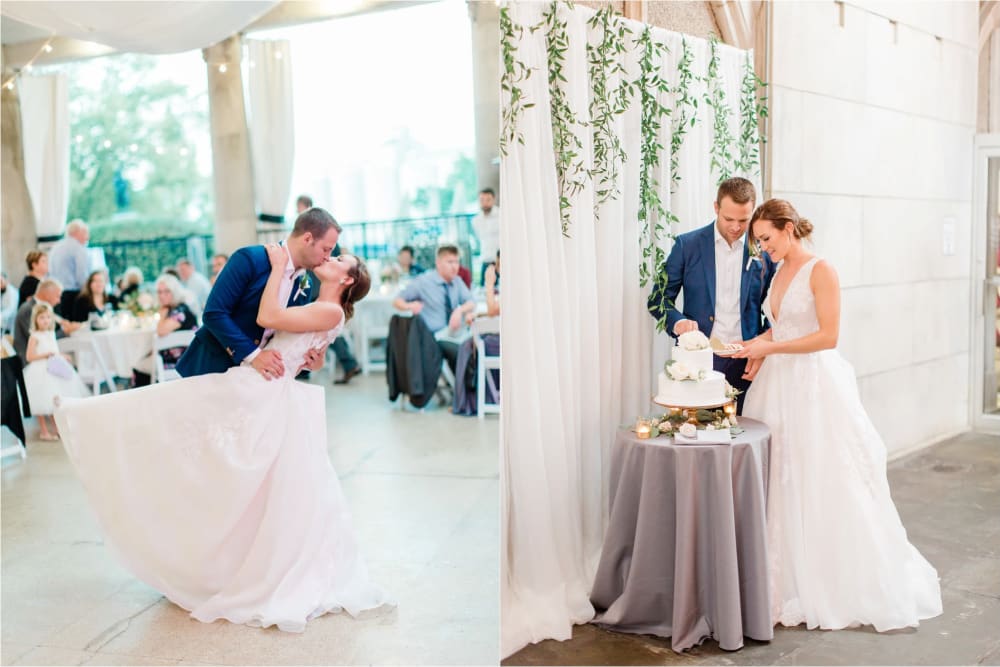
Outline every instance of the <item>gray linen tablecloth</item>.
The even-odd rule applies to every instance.
[[[681,652],[713,636],[724,650],[741,649],[744,635],[757,640],[772,640],[767,569],[765,506],[770,431],[763,423],[741,418],[740,425],[746,430],[729,445],[674,444],[671,438],[639,440],[631,430],[619,429],[612,457],[610,484],[610,519],[591,596],[597,615],[593,622],[615,631],[671,637],[673,650]]]

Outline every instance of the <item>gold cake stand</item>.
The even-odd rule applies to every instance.
[[[671,411],[678,411],[682,413],[688,422],[697,423],[696,414],[698,410],[704,410],[722,408],[728,416],[736,414],[736,403],[735,399],[728,399],[724,402],[697,406],[686,406],[672,405],[658,401],[653,395],[652,402]]]

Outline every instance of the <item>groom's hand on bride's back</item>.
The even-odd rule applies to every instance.
[[[263,350],[250,362],[251,366],[261,374],[265,379],[269,380],[281,377],[284,373],[284,365],[280,353],[275,350]]]

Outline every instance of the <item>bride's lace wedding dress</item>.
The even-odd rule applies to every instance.
[[[917,625],[919,620],[937,616],[943,611],[937,572],[909,541],[890,495],[886,474],[886,448],[861,404],[853,369],[835,349],[805,354],[768,355],[748,392],[743,414],[766,423],[772,431],[767,509],[769,568],[773,622],[791,626],[804,623],[810,628],[834,629],[871,624],[879,631]],[[813,257],[791,279],[776,320],[768,297],[763,306],[776,341],[795,339],[819,330],[810,277],[818,258]]]
[[[204,375],[97,397],[65,400],[55,413],[64,444],[106,536],[106,543],[136,576],[202,621],[221,620],[302,632],[308,620],[324,613],[343,610],[353,615],[389,602],[383,592],[371,583],[357,546],[348,507],[328,456],[324,389],[293,380],[307,350],[334,339],[341,327],[332,331],[300,334],[278,333],[267,347],[281,351],[285,366],[284,377],[268,382],[250,367],[235,367],[225,373]]]

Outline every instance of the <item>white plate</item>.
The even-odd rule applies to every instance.
[[[743,350],[742,345],[739,348],[731,350],[721,350],[717,351],[713,350],[714,354],[721,357],[729,357]]]

